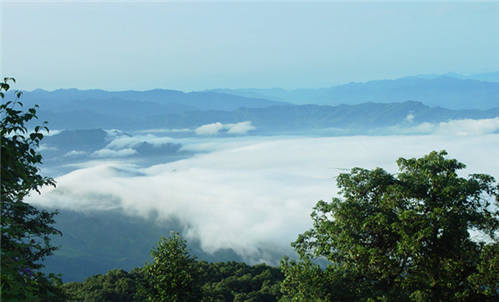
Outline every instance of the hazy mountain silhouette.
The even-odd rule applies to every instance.
[[[37,104],[44,110],[58,112],[66,112],[92,110],[102,114],[120,116],[126,114],[133,114],[139,116],[169,112],[182,112],[190,110],[234,110],[241,107],[256,108],[278,105],[283,103],[264,99],[250,98],[214,92],[193,92],[185,93],[181,91],[159,89],[144,91],[113,91],[95,90],[61,89],[50,91],[38,89],[31,91],[23,92],[23,103],[29,106]]]
[[[272,100],[289,102],[297,104],[316,104],[333,105],[346,104],[350,105],[368,102],[385,103],[399,102],[409,100],[419,101],[429,106],[438,106],[453,109],[489,109],[499,106],[499,82],[487,82],[477,79],[494,79],[499,78],[499,73],[476,75],[476,79],[459,78],[455,76],[419,76],[409,77],[392,80],[379,80],[360,83],[350,83],[327,88],[286,90],[282,89],[217,89],[212,91],[223,93],[229,93],[241,96],[260,98],[266,98]]]
[[[236,123],[244,121],[251,121],[257,132],[287,132],[334,127],[339,128],[348,128],[352,130],[366,129],[391,126],[403,123],[409,114],[413,115],[412,123],[447,121],[453,119],[471,119],[494,118],[499,116],[499,108],[484,110],[455,110],[438,107],[430,107],[416,101],[408,101],[397,103],[366,103],[355,105],[340,105],[336,106],[318,105],[283,105],[260,108],[240,108],[232,111],[218,110],[197,110],[177,113],[173,112],[160,112],[147,116],[118,114],[121,108],[117,108],[117,114],[107,114],[99,113],[98,109],[81,111],[59,112],[40,110],[40,119],[50,121],[50,129],[76,129],[95,128],[133,130],[161,128],[176,129],[188,128],[193,129],[203,125],[217,122],[226,123]]]

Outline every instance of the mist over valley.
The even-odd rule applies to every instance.
[[[445,150],[470,166],[469,173],[481,171],[497,177],[498,165],[493,156],[499,148],[499,109],[450,109],[429,106],[417,101],[394,103],[364,103],[356,105],[297,105],[260,102],[257,108],[238,107],[221,103],[210,108],[176,113],[133,109],[170,103],[164,95],[156,97],[152,92],[126,92],[131,95],[146,94],[152,101],[130,99],[122,103],[118,99],[107,102],[85,102],[89,92],[76,90],[67,95],[57,91],[49,93],[47,99],[39,102],[41,107],[50,108],[50,94],[67,108],[78,106],[78,111],[53,111],[52,119],[58,126],[47,134],[40,149],[44,157],[43,173],[56,176],[57,188],[44,188],[41,195],[33,195],[29,201],[39,206],[60,211],[57,221],[65,235],[56,241],[62,246],[47,263],[47,270],[63,271],[65,280],[81,280],[90,274],[102,273],[114,267],[133,268],[147,260],[149,250],[159,235],[172,230],[182,232],[196,256],[211,261],[234,260],[254,264],[262,262],[277,265],[283,255],[295,256],[289,244],[301,232],[311,227],[309,215],[317,200],[327,200],[336,195],[335,176],[354,167],[372,168],[381,167],[394,172],[396,159],[400,157],[417,157],[434,150]],[[148,114],[155,112],[157,119],[148,128],[139,122],[154,120]],[[79,123],[101,127],[92,129],[77,129]],[[113,248],[101,249],[91,248],[107,243]],[[51,117],[48,111],[41,110],[41,117]],[[105,108],[114,101],[116,106]],[[77,269],[83,262],[85,269]],[[77,119],[68,119],[73,113]]]

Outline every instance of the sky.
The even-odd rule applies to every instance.
[[[339,83],[401,77],[410,75],[448,72],[479,73],[499,70],[499,2],[387,2],[375,1],[353,2],[226,2],[160,2],[130,1],[123,3],[108,1],[16,1],[4,0],[1,5],[1,75],[17,77],[19,87],[23,89],[96,88],[111,90],[144,90],[156,88],[177,89],[186,91],[216,88],[287,88],[324,87]]]

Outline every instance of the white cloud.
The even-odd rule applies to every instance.
[[[106,147],[106,148],[110,149],[117,150],[125,148],[132,148],[141,143],[146,142],[156,146],[164,145],[165,144],[174,142],[174,139],[167,137],[163,137],[157,136],[150,134],[146,134],[148,135],[144,135],[130,136],[126,135],[120,136],[110,142]]]
[[[257,129],[252,125],[251,121],[245,121],[243,122],[242,122],[234,124],[229,124],[227,133],[232,134],[245,134],[250,131]]]
[[[413,121],[415,117],[414,114],[410,113],[406,116],[405,120],[406,118],[406,121],[410,122],[414,122]]]
[[[91,155],[95,157],[124,157],[136,154],[137,152],[136,150],[128,148],[124,149],[116,150],[105,148],[100,150],[99,150],[92,153]]]
[[[125,135],[125,134],[122,130],[116,129],[105,129],[107,130],[103,130],[108,134],[106,135],[113,137],[117,137]]]
[[[53,151],[58,149],[54,146],[50,146],[46,144],[40,144],[37,150],[40,151]]]
[[[480,135],[492,133],[499,130],[499,116],[498,118],[490,119],[473,120],[469,119],[457,120],[452,120],[448,122],[441,122],[434,133],[442,135]]]
[[[396,126],[387,128],[391,134],[430,134],[442,136],[458,136],[481,135],[497,133],[499,130],[499,117],[497,118],[472,120],[474,119],[451,120],[447,122],[434,123],[426,122],[410,127],[404,127]],[[376,129],[377,132],[380,129]]]
[[[49,131],[43,130],[39,131],[45,136],[53,136],[61,133],[63,131],[61,130],[53,129],[49,129]]]
[[[224,124],[219,122],[203,125],[194,130],[197,135],[211,135],[209,136],[218,135],[223,129],[229,134],[245,134],[250,131],[257,129],[252,125],[251,121],[244,121],[244,122]]]
[[[68,151],[65,155],[64,153],[64,157],[75,157],[80,156],[87,155],[87,152],[85,151],[81,151],[73,150],[69,152]]]
[[[215,123],[203,125],[195,129],[195,133],[199,135],[216,135],[218,134],[220,130],[224,129],[224,125],[222,123],[218,122]]]
[[[269,138],[223,139],[221,148],[215,148],[202,139],[200,144],[213,151],[184,160],[142,168],[123,162],[94,163],[56,179],[58,188],[45,188],[41,196],[33,196],[32,201],[38,204],[64,209],[122,209],[130,215],[148,216],[154,210],[161,220],[174,216],[189,226],[186,237],[199,239],[204,250],[210,252],[223,248],[232,248],[248,260],[258,261],[266,256],[260,252],[267,250],[285,251],[298,234],[311,227],[310,212],[319,199],[328,200],[337,192],[334,177],[344,170],[357,166],[368,168],[380,166],[392,172],[396,171],[395,160],[399,157],[409,157],[420,156],[434,150],[447,149],[452,157],[466,163],[469,168],[466,172],[484,172],[498,177],[499,163],[494,157],[499,147],[499,134],[478,136],[397,136],[375,137],[368,136],[315,138],[291,138],[275,137]]]

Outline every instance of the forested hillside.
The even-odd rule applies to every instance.
[[[129,272],[122,270],[111,270],[104,274],[92,276],[83,282],[71,282],[64,284],[62,288],[68,296],[68,301],[114,301],[145,301],[149,299],[159,301],[278,301],[281,296],[280,287],[283,276],[279,268],[263,264],[251,266],[241,262],[214,262],[198,261],[191,257],[186,249],[182,239],[174,234],[167,238],[163,238],[160,242],[164,244],[161,249],[153,251],[153,261],[142,267],[134,269]]]

